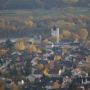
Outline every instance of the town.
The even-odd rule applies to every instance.
[[[75,37],[74,41],[73,38],[67,38],[68,37],[70,33],[67,32],[67,31],[63,34],[65,38],[60,38],[60,30],[57,26],[53,26],[51,29],[51,33],[50,37],[47,38],[42,36],[43,35],[37,35],[33,37],[29,38],[20,38],[14,39],[8,38],[4,40],[0,41],[0,90],[90,90],[90,42],[89,40],[87,41],[80,40],[80,38]]]

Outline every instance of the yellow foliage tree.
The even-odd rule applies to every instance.
[[[33,44],[29,46],[31,47],[29,48],[30,52],[37,52],[37,49],[35,45]]]
[[[34,24],[33,21],[29,20],[27,21],[25,21],[25,25],[31,28],[31,26],[32,28]]]
[[[58,21],[58,23],[59,27],[63,30],[70,30],[74,28],[75,28],[76,24],[74,22],[61,20],[62,21]],[[56,23],[57,25],[57,22]]]
[[[79,35],[82,40],[86,40],[88,36],[88,32],[86,28],[83,28],[79,29]]]
[[[62,57],[59,55],[55,55],[54,58],[54,60],[59,61],[57,60],[62,60]]]
[[[37,53],[42,53],[42,50],[39,48],[37,48]]]
[[[63,37],[66,38],[71,38],[71,32],[67,30],[64,30],[63,33]]]
[[[18,50],[25,50],[25,44],[23,40],[19,40],[21,41],[17,41],[15,45],[15,48]]]
[[[49,70],[50,69],[46,68],[43,70],[43,74],[46,76],[50,75],[49,74]]]
[[[34,17],[30,16],[25,20],[24,24],[25,22],[25,25],[31,28],[34,26],[33,18]]]
[[[56,36],[52,36],[54,37],[51,37],[51,41],[54,43],[58,42],[59,41],[59,37]]]

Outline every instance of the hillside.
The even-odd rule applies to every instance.
[[[79,7],[90,7],[90,0],[0,0],[0,8],[1,10],[8,9],[33,9],[42,8],[46,9],[57,8],[70,6]]]

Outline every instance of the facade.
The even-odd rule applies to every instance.
[[[59,40],[59,28],[55,26],[51,29],[51,37],[55,37],[57,41],[58,44]]]

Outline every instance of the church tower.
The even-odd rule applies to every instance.
[[[55,37],[57,41],[58,44],[59,40],[59,28],[55,26],[52,28],[51,29],[51,37]]]

